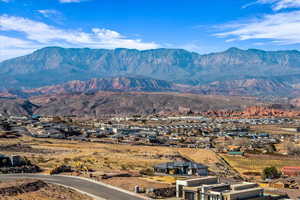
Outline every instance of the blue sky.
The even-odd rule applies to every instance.
[[[164,48],[182,48],[201,53],[221,51],[233,46],[244,49],[255,48],[269,50],[300,49],[300,0],[0,0],[0,60],[2,60],[26,54],[43,47],[48,46],[106,48],[112,49],[120,47],[141,49]]]

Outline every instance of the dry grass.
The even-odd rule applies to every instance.
[[[17,154],[28,157],[34,164],[36,164],[46,171],[42,173],[47,173],[56,166],[64,164],[69,165],[79,170],[83,170],[91,169],[96,171],[92,174],[96,177],[105,173],[133,172],[137,172],[142,169],[151,168],[156,164],[173,161],[180,154],[194,161],[208,165],[214,165],[218,160],[215,154],[211,150],[195,149],[183,149],[167,147],[141,146],[106,144],[63,140],[47,139],[39,139],[26,137],[15,139],[6,139],[0,140],[0,145],[5,143],[5,145],[18,143],[30,145],[33,148],[51,150],[50,153],[40,153],[37,151],[34,153],[17,153]],[[145,188],[149,188],[168,187],[172,184],[174,184],[177,178],[170,176],[155,176],[151,177],[117,177],[109,179],[103,179],[101,181],[132,191],[136,185]],[[44,194],[40,193],[33,193],[31,198],[20,196],[19,199],[26,200],[32,199],[37,200],[42,200]],[[2,151],[1,153],[8,154],[15,153]],[[81,174],[84,176],[88,177],[88,174]],[[67,199],[72,199],[77,200],[74,198],[64,198]],[[57,199],[49,198],[51,200],[55,200]],[[10,200],[17,200],[16,199],[8,199]]]
[[[183,148],[178,150],[181,155],[194,161],[199,163],[208,164],[213,164],[219,161],[218,160],[218,159],[214,152],[210,150],[202,149],[191,149]]]
[[[108,144],[62,140],[48,139],[39,139],[27,137],[9,140],[1,140],[0,144],[16,144],[14,143],[28,144],[33,148],[53,150],[54,153],[41,154],[39,153],[17,153],[28,157],[33,163],[38,165],[44,169],[49,170],[59,165],[64,164],[70,165],[75,168],[84,170],[87,169],[92,169],[96,171],[105,173],[110,172],[129,171],[136,171],[147,168],[150,168],[157,164],[165,162],[170,162],[170,156],[174,156],[180,154],[188,158],[197,162],[209,165],[218,162],[216,155],[211,150],[195,149],[182,149],[166,147],[139,146]],[[3,152],[1,153],[9,154],[13,152]]]
[[[208,166],[210,171],[217,172],[219,171],[218,167],[216,165],[219,161],[218,157],[217,157],[216,153],[210,150],[202,149],[189,149],[183,148],[185,149],[179,149],[179,153],[183,156],[195,162],[203,164]]]
[[[16,143],[29,144],[34,148],[39,148],[55,150],[58,153],[43,154],[17,153],[26,156],[36,164],[45,169],[50,169],[62,164],[67,164],[77,168],[89,168],[97,171],[110,172],[117,170],[138,170],[150,167],[156,164],[171,161],[164,157],[164,155],[173,155],[177,154],[176,149],[161,147],[149,147],[141,146],[119,145],[105,144],[71,141],[64,140],[42,139],[25,138],[4,141],[1,139],[0,144]],[[0,152],[9,154],[10,152]]]
[[[274,166],[278,168],[280,171],[283,166],[300,166],[300,160],[299,158],[284,156],[279,156],[259,155],[246,155],[245,157],[239,156],[233,156],[222,154],[224,155],[221,155],[227,162],[241,174],[245,173],[246,172],[256,172],[261,173],[264,168],[267,167]]]
[[[156,182],[147,180],[142,178],[136,177],[116,177],[114,178],[101,180],[104,182],[108,184],[110,184],[120,188],[122,188],[129,191],[134,191],[135,186],[137,185],[142,188],[146,189],[151,188],[161,188],[170,187],[170,184]]]

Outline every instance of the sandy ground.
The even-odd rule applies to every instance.
[[[130,178],[124,177],[115,177],[117,178],[113,178],[101,180],[101,181],[114,186],[122,188],[129,191],[134,191],[135,186],[137,185],[142,188],[159,188],[170,187],[173,185],[162,183],[146,181],[141,178],[137,177],[128,177]]]

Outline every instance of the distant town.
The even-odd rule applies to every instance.
[[[300,141],[300,119],[295,118],[266,116],[253,118],[219,117],[192,115],[163,116],[155,115],[137,115],[85,120],[75,116],[47,116],[34,115],[30,116],[0,116],[0,136],[1,140],[0,149],[2,153],[0,159],[0,170],[1,174],[21,173],[64,174],[88,178],[106,182],[142,196],[151,198],[198,199],[294,199],[299,196],[300,172],[300,149],[298,145]],[[88,156],[73,157],[78,153],[79,155],[88,149],[80,149],[88,145],[94,146],[95,149],[116,148],[115,150],[109,149],[110,156],[120,156],[124,159],[136,159],[138,155],[147,160],[143,166],[138,166],[137,163],[128,165],[128,161],[111,166],[114,161],[96,151]],[[56,161],[59,165],[50,164],[51,155],[62,152],[63,160]],[[105,171],[98,166],[94,168],[96,156],[105,161]],[[131,187],[120,185],[123,181],[130,182]],[[160,154],[158,148],[170,153]],[[147,151],[135,150],[135,148],[140,149],[147,148]],[[128,149],[123,152],[121,148]]]

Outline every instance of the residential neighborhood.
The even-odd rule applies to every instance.
[[[165,198],[176,197],[180,199],[196,200],[201,199],[287,199],[291,193],[293,198],[300,185],[298,177],[300,173],[299,165],[289,165],[297,161],[290,162],[288,157],[297,156],[299,152],[297,145],[300,141],[298,132],[300,125],[300,120],[288,118],[268,118],[246,119],[215,118],[200,116],[179,116],[175,117],[151,116],[132,116],[124,118],[110,118],[83,120],[74,116],[59,117],[55,116],[41,116],[35,115],[30,117],[20,116],[1,117],[1,126],[0,137],[8,141],[21,140],[25,137],[49,142],[49,145],[55,141],[80,142],[98,145],[116,145],[143,148],[143,146],[150,148],[166,148],[179,153],[169,156],[163,155],[153,155],[153,158],[166,159],[166,162],[161,161],[156,164],[151,164],[148,168],[140,169],[139,174],[122,165],[121,171],[109,170],[99,176],[97,171],[82,160],[81,168],[75,163],[70,165],[69,158],[64,158],[65,164],[53,169],[53,173],[76,173],[80,176],[88,175],[97,180],[102,180],[118,185],[117,180],[135,179],[136,183],[130,190],[139,194],[155,198]],[[21,144],[7,145],[0,148],[6,154],[2,154],[0,158],[2,164],[1,173],[28,171],[35,173],[44,168],[36,168],[41,162],[48,162],[43,156],[52,151],[40,148],[44,148],[41,142],[41,147],[35,148]],[[278,175],[271,178],[259,178],[266,172],[256,170],[254,160],[265,159],[262,155],[272,157],[276,160],[286,158],[286,162],[279,162]],[[205,153],[200,156],[204,158],[199,162],[193,154],[183,152],[196,151],[210,152],[217,161],[211,163],[205,160]],[[19,149],[24,152],[32,152],[27,159],[19,155],[9,153],[9,149]],[[250,159],[248,165],[242,166],[249,169],[240,171],[239,167],[235,167],[235,160],[241,161],[245,159]],[[146,186],[158,178],[163,179],[172,179],[172,182],[159,181],[157,186]],[[30,157],[35,167],[21,167],[22,161],[30,163]],[[269,127],[277,131],[283,131],[280,133],[269,131]],[[264,132],[260,131],[260,127],[266,127]],[[37,152],[39,156],[38,161],[34,156]],[[274,165],[262,165],[266,168]]]

